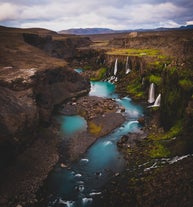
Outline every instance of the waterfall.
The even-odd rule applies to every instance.
[[[154,83],[151,83],[149,90],[149,94],[148,101],[149,103],[153,103],[155,100],[155,88]]]
[[[131,71],[128,65],[128,59],[129,57],[127,55],[126,64],[126,70],[125,74],[127,74]]]
[[[159,94],[156,99],[153,105],[147,107],[149,108],[156,107],[160,107],[161,99],[161,94]]]
[[[114,76],[116,76],[117,72],[117,68],[118,60],[116,57],[114,68]]]
[[[128,57],[127,55],[126,64],[126,71],[128,67]]]
[[[144,82],[145,80],[143,76],[141,84],[144,85]]]
[[[126,73],[127,75],[131,70],[129,68],[127,68]]]
[[[161,100],[161,94],[159,94],[156,99],[153,105],[154,106],[160,106]]]

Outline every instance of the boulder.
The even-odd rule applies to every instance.
[[[137,121],[140,123],[138,124],[144,125],[145,123],[145,118],[143,117],[139,117]]]

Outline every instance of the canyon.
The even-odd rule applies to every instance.
[[[136,32],[117,34],[107,34],[82,36],[59,34],[52,31],[41,29],[19,29],[0,27],[1,32],[0,37],[0,92],[0,129],[1,133],[0,144],[0,157],[2,186],[0,190],[0,205],[5,206],[13,206],[17,204],[32,206],[38,201],[35,195],[53,167],[60,159],[67,160],[72,156],[71,161],[79,158],[97,138],[111,131],[123,122],[123,118],[116,114],[112,126],[109,121],[115,114],[116,105],[112,100],[108,100],[105,107],[92,112],[97,103],[104,104],[102,99],[86,100],[82,101],[81,98],[88,94],[90,90],[90,80],[107,80],[114,75],[114,65],[117,58],[116,91],[123,96],[128,95],[147,108],[147,100],[150,83],[155,83],[156,96],[161,93],[160,107],[154,107],[147,109],[147,116],[143,121],[148,132],[147,138],[151,144],[145,144],[144,149],[137,146],[129,151],[124,146],[120,149],[127,159],[129,163],[136,162],[149,156],[153,158],[168,157],[167,151],[171,148],[170,156],[180,155],[184,153],[192,154],[193,101],[192,97],[193,89],[193,61],[192,57],[193,51],[193,40],[192,36],[193,30],[153,32]],[[58,126],[53,120],[53,115],[62,104],[66,108],[75,101],[78,106],[87,101],[86,105],[79,109],[84,117],[89,120],[88,112],[95,123],[103,122],[104,128],[103,134],[90,135],[93,139],[87,143],[85,139],[83,148],[76,148],[80,141],[77,137],[73,139],[72,149],[61,157],[58,148],[62,141],[58,139]],[[111,202],[108,200],[109,192],[107,187],[104,200],[108,205],[117,199],[115,191],[110,194]],[[189,175],[190,171],[187,163],[192,164],[192,156],[184,161],[186,178],[191,179]],[[172,144],[165,144],[164,140],[171,140],[177,137],[177,141]],[[74,68],[83,68],[85,72],[80,74],[74,71]],[[135,158],[131,159],[136,153],[136,149],[142,152]],[[142,202],[139,198],[138,206],[143,206]],[[179,143],[189,141],[181,147]],[[139,192],[139,188],[135,188],[132,192]],[[182,179],[184,171],[180,167]],[[174,170],[177,174],[179,165]],[[190,199],[184,206],[189,206]],[[12,185],[19,186],[13,190]],[[151,204],[151,200],[147,202],[147,206]],[[189,145],[188,151],[184,145]],[[123,199],[129,199],[124,194]],[[100,118],[105,114],[107,118]],[[136,179],[136,183],[143,182]],[[127,202],[132,205],[133,200]],[[119,193],[123,192],[120,186]],[[124,174],[122,180],[128,175]],[[193,180],[187,180],[190,184]],[[192,193],[192,187],[188,192]],[[163,174],[168,174],[166,170]],[[86,107],[88,111],[84,112]],[[129,67],[130,71],[126,72]]]

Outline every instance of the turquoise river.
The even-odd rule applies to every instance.
[[[124,124],[106,136],[99,139],[91,146],[80,160],[74,163],[68,168],[61,168],[59,165],[55,167],[48,180],[48,190],[51,195],[48,205],[50,207],[66,206],[67,207],[87,207],[91,206],[97,196],[101,196],[101,188],[114,176],[118,175],[124,170],[125,164],[124,159],[117,149],[116,142],[124,135],[134,132],[140,131],[140,126],[137,120],[139,117],[143,115],[143,109],[141,106],[134,104],[129,97],[119,98],[119,95],[115,93],[115,85],[109,82],[100,81],[98,82],[91,82],[91,90],[89,94],[91,96],[96,96],[115,99],[114,100],[119,104],[125,107],[125,111],[123,114],[126,120]],[[87,124],[83,117],[77,116],[59,116],[58,120],[60,124],[62,133],[66,135],[75,133],[80,130],[86,130]]]

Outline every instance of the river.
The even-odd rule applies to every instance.
[[[115,143],[120,139],[120,137],[129,133],[130,132],[136,132],[140,131],[140,126],[137,120],[139,117],[143,115],[143,110],[141,106],[134,104],[129,97],[119,98],[119,95],[115,93],[115,85],[108,82],[99,81],[97,82],[91,82],[91,87],[90,96],[97,96],[115,99],[116,102],[125,107],[125,111],[123,114],[126,120],[124,124],[106,136],[99,139],[91,146],[80,160],[74,163],[68,168],[61,168],[59,165],[55,167],[48,180],[48,190],[51,195],[48,205],[50,207],[62,206],[73,207],[87,207],[92,206],[96,196],[101,196],[101,189],[113,176],[117,176],[124,170],[125,164],[124,158],[119,152]],[[80,130],[86,130],[86,122],[81,116],[61,116],[57,118],[61,126],[62,133],[70,133],[71,134]]]

